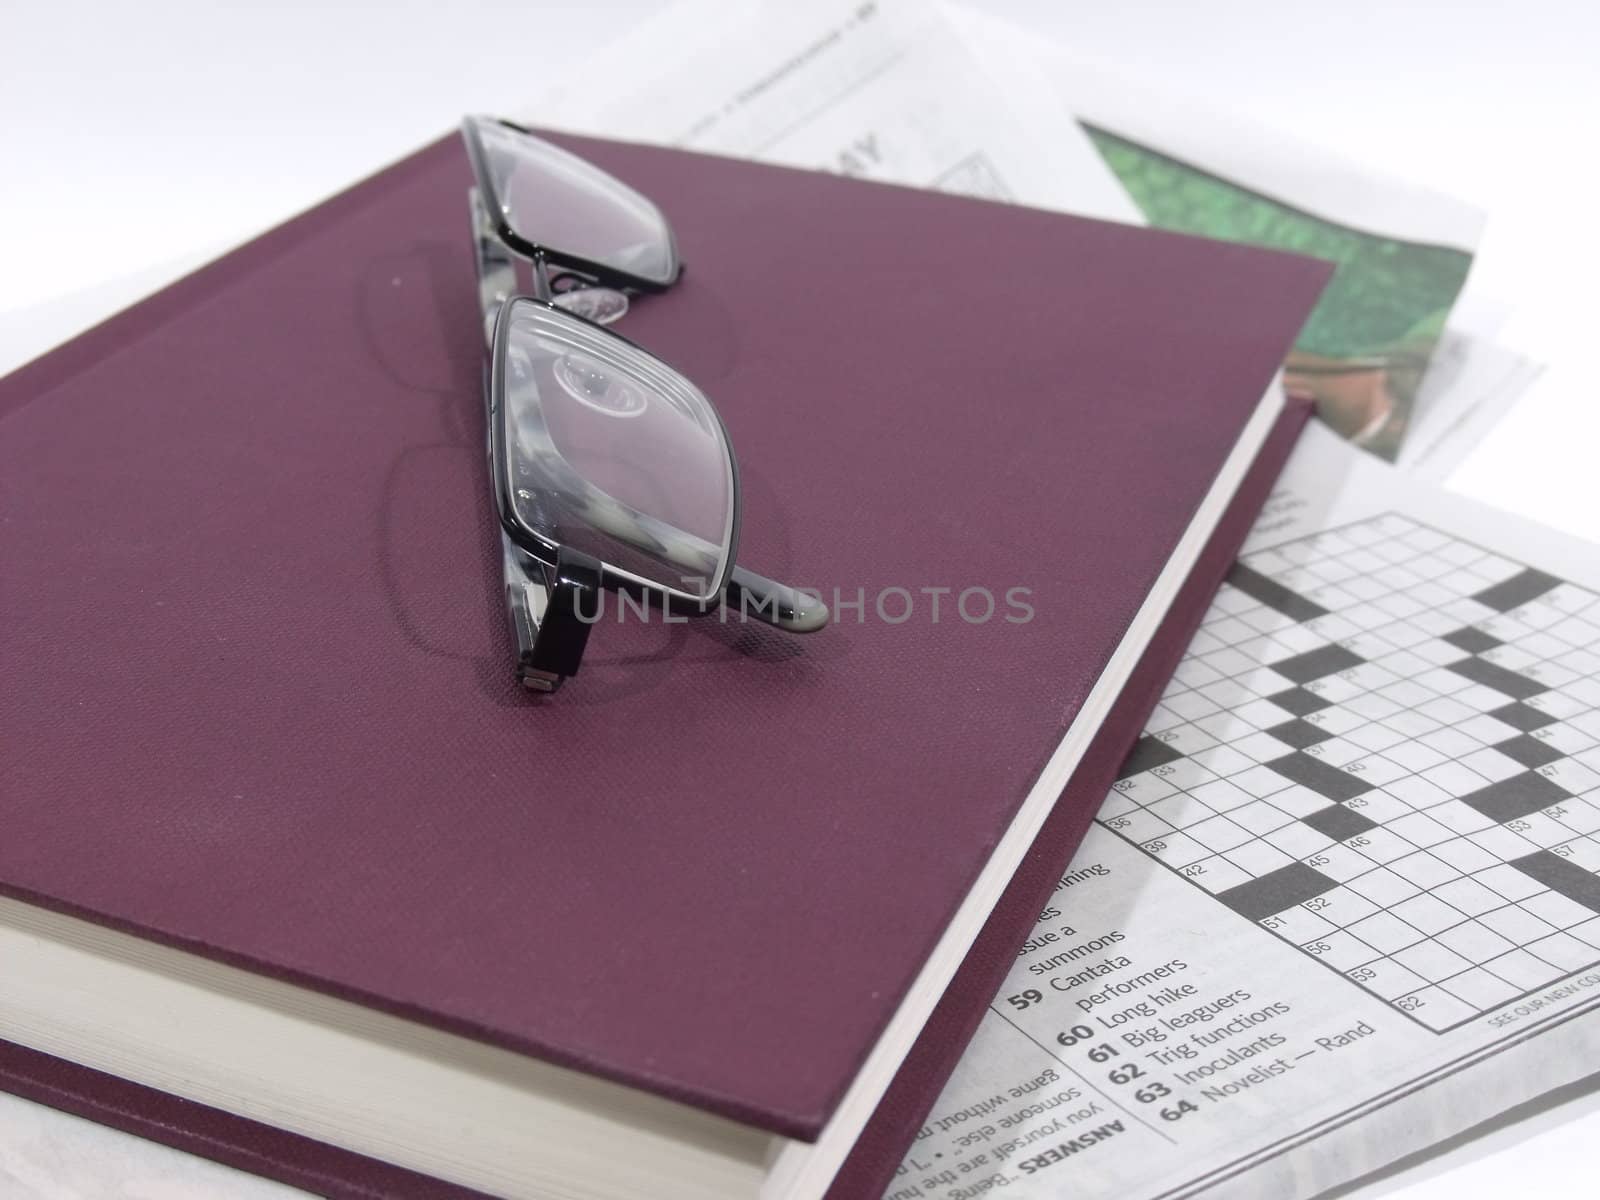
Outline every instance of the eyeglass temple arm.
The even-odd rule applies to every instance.
[[[730,573],[723,595],[724,605],[782,629],[798,633],[814,632],[826,626],[830,618],[829,609],[818,595],[780,583],[736,565]]]
[[[598,600],[602,571],[601,565],[589,556],[564,550],[552,568],[522,553],[501,531],[503,578],[516,653],[518,678],[528,689],[553,693],[567,677],[577,674],[592,626],[599,614]]]
[[[598,614],[598,591],[604,584],[605,569],[590,557],[564,550],[553,568],[522,553],[501,531],[503,578],[520,682],[532,691],[555,692],[566,678],[578,672],[592,626]],[[724,604],[792,632],[810,632],[827,624],[829,612],[819,598],[736,567],[724,589]]]
[[[789,632],[806,633],[822,629],[830,619],[830,611],[819,594],[792,587],[735,564],[725,581],[721,598],[724,606]],[[679,561],[703,562],[716,559],[717,549],[702,539],[618,501],[572,472],[568,482],[568,494],[603,498],[603,503],[593,504],[586,516],[590,523],[629,545],[649,546],[670,558],[675,548]],[[630,582],[606,570],[606,584],[628,590]],[[552,444],[549,461],[566,466],[565,459]]]

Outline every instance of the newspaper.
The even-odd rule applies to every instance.
[[[734,6],[687,0],[630,33],[593,63],[577,63],[520,114],[540,124],[755,158],[1318,254],[1340,265],[1289,360],[1291,386],[1315,398],[1325,421],[1351,439],[1391,461],[1402,450],[1430,359],[1470,269],[1483,215],[1458,201],[1371,172],[1247,120],[1101,69],[995,18],[962,8],[893,0],[832,0],[798,7],[765,0]],[[1427,397],[1441,428],[1480,434],[1487,422],[1450,420],[1451,415],[1499,413],[1483,396],[1516,397],[1494,353],[1458,354],[1450,386],[1434,386]]]
[[[896,1200],[1113,1196],[1126,1200],[1207,1196],[1295,1200],[1362,1175],[1596,1069],[1600,1055],[1600,568],[1593,547],[1430,488],[1310,428],[1150,723],[888,1192]]]
[[[1307,1197],[1430,1145],[1585,1073],[1599,1043],[1590,1009],[1600,1000],[1600,785],[1599,580],[1582,547],[1426,490],[1349,442],[1438,478],[1463,456],[1538,370],[1470,326],[1445,329],[1469,267],[1482,216],[1450,199],[1376,177],[1295,141],[1100,71],[988,17],[899,1],[725,7],[689,0],[558,82],[520,114],[530,121],[1323,253],[1341,263],[1337,286],[1297,345],[1290,379],[1317,397],[1328,426],[1312,430],[1122,779],[888,1192],[898,1200],[1057,1197]]]

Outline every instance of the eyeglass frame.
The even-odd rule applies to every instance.
[[[496,193],[475,123],[486,120],[537,140],[533,131],[504,119],[468,116],[460,128],[476,180],[468,195],[475,263],[487,345],[484,391],[491,482],[502,535],[503,572],[521,682],[532,690],[552,692],[579,669],[591,627],[598,621],[601,590],[618,591],[684,617],[702,617],[729,607],[788,632],[809,633],[826,626],[830,615],[820,596],[776,582],[736,564],[741,505],[737,459],[719,410],[700,392],[719,427],[729,470],[731,520],[720,585],[698,599],[645,579],[534,532],[516,517],[509,492],[510,472],[504,426],[505,372],[512,311],[518,303],[539,305],[585,324],[651,360],[693,388],[692,381],[647,349],[575,308],[569,303],[609,291],[612,321],[626,312],[628,294],[667,292],[682,276],[683,265],[670,224],[661,216],[671,255],[671,278],[653,279],[528,239],[513,227]],[[516,261],[531,265],[534,295],[518,293]],[[620,189],[640,194],[602,170]],[[567,279],[577,284],[566,291],[556,286]],[[552,279],[551,268],[564,273]]]

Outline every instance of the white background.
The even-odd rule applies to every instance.
[[[0,20],[0,372],[19,364],[161,283],[450,129],[462,111],[523,111],[548,70],[598,50],[624,24],[663,7],[657,0],[559,4],[455,3],[225,5],[172,0],[47,5],[8,0]],[[1449,482],[1476,497],[1600,542],[1600,371],[1595,352],[1600,276],[1595,139],[1600,126],[1600,6],[1578,0],[1415,2],[1396,0],[1225,0],[1107,4],[1073,0],[978,0],[978,5],[1115,65],[1152,76],[1488,209],[1489,227],[1465,301],[1477,311],[1506,311],[1500,340],[1549,364],[1537,386]],[[0,1095],[0,1194],[11,1197],[261,1197],[289,1195],[283,1189]],[[1593,1143],[1600,1138],[1600,1098],[1582,1089],[1359,1190],[1360,1200],[1594,1196]]]

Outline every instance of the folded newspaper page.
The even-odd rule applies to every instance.
[[[1028,61],[1032,70],[1046,75],[1062,106],[1086,132],[1149,224],[1155,227],[1311,254],[1337,263],[1335,276],[1299,337],[1287,365],[1290,388],[1316,399],[1319,415],[1344,436],[1393,461],[1407,435],[1419,387],[1468,274],[1483,224],[1482,212],[1450,197],[1370,171],[1335,154],[1199,99],[1105,69],[994,18],[954,5],[949,13],[968,44],[985,47],[991,60]]]
[[[533,123],[656,142],[1015,202],[1319,255],[1339,264],[1335,278],[1299,339],[1288,365],[1291,387],[1316,399],[1321,416],[1343,435],[1392,461],[1405,441],[1424,376],[1472,262],[1483,216],[1469,205],[1371,172],[1258,124],[1103,69],[989,15],[911,0],[834,0],[801,6],[761,0],[730,7],[711,0],[687,0],[630,33],[602,54],[603,67],[581,62],[522,112]],[[1501,355],[1457,355],[1450,383],[1427,396],[1439,430],[1477,431],[1494,408],[1484,398],[1509,396]],[[1436,469],[1460,459],[1458,450],[1433,458]],[[1451,415],[1471,409],[1480,418],[1466,423]]]
[[[1418,478],[1441,482],[1478,446],[1543,374],[1544,365],[1486,337],[1447,329],[1439,342],[1415,401],[1406,437],[1396,463]]]
[[[729,6],[716,0],[683,0],[552,83],[520,114],[533,124],[646,141],[1050,208],[1088,207],[1097,215],[1138,222],[1139,212],[1083,131],[1062,112],[1047,77],[1022,63],[1002,90],[937,6],[908,0],[830,0],[801,6],[766,0]]]
[[[1435,493],[1349,445],[1395,457],[1413,425],[1425,432],[1411,458],[1437,475],[1465,453],[1538,368],[1458,329],[1445,344],[1444,371],[1418,392],[1470,263],[1481,217],[1456,202],[1376,177],[1293,141],[1099,72],[995,21],[895,0],[724,8],[690,0],[608,50],[604,73],[584,65],[522,113],[529,120],[1313,252],[1340,263],[1336,286],[1298,345],[1290,379],[1320,400],[1327,427],[1313,427],[1134,757],[888,1193],[903,1200],[1117,1195],[1125,1200],[1310,1196],[1434,1143],[1589,1071],[1600,1045],[1600,745],[1600,578],[1590,549]],[[684,49],[663,61],[663,38]]]
[[[1600,559],[1593,547],[1427,487],[1311,426],[1101,812],[888,1192],[894,1200],[1226,1197],[1295,1200],[1368,1173],[1600,1066]]]

